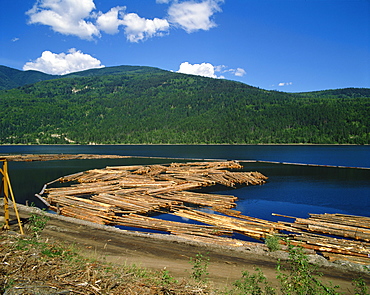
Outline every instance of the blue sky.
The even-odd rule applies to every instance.
[[[370,87],[370,0],[77,0],[2,0],[0,15],[0,64],[18,69],[34,69],[53,74],[61,74],[96,67],[124,65],[137,65],[157,67],[163,69],[238,81],[264,89],[295,92],[354,87]]]

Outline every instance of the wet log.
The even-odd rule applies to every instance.
[[[74,207],[79,207],[91,210],[93,210],[106,213],[112,212],[114,206],[99,202],[87,199],[77,198],[71,196],[55,197],[49,196],[48,198],[48,202],[53,205],[60,204],[58,205]]]
[[[172,234],[173,234],[184,239],[192,241],[206,243],[210,243],[216,245],[224,246],[241,247],[252,247],[256,246],[257,243],[249,242],[231,238],[223,237],[217,237],[208,235],[198,236],[200,235],[189,234],[181,232],[172,232]],[[266,251],[268,251],[268,248],[262,244],[258,244],[259,246],[260,247]]]
[[[368,243],[351,240],[334,238],[334,237],[323,236],[312,234],[303,234],[301,235],[292,235],[294,239],[310,244],[336,249],[340,249],[367,255],[370,251],[370,246]]]
[[[287,216],[273,213],[273,215],[291,218],[294,218],[295,220],[294,224],[290,224],[290,227],[293,228],[295,227],[301,229],[299,230],[304,230],[312,232],[321,233],[332,235],[361,240],[369,242],[370,240],[370,231],[364,228],[352,226],[329,222],[327,218],[323,221],[319,220],[306,219],[294,217]]]
[[[90,211],[85,209],[69,207],[64,207],[60,209],[61,215],[75,218],[100,224],[111,224],[111,217],[99,215],[95,215]]]
[[[186,191],[178,191],[174,192],[164,193],[154,195],[155,197],[166,200],[175,200],[184,203],[192,204],[200,206],[207,206],[211,207],[218,206],[225,208],[232,208],[236,206],[235,202],[237,198],[233,196],[223,195],[210,194],[190,192]]]
[[[290,243],[295,246],[300,246],[304,248],[311,249],[312,249],[318,252],[327,252],[331,253],[342,254],[351,256],[368,257],[368,255],[363,253],[359,253],[352,251],[340,248],[332,247],[328,244],[323,245],[319,244],[309,244],[305,242],[303,242],[299,240],[289,240]]]
[[[352,256],[340,254],[332,253],[323,253],[323,256],[332,262],[337,261],[348,261],[352,263],[360,264],[365,265],[370,265],[370,259],[368,256],[367,258],[365,257]]]
[[[356,216],[352,215],[336,214],[329,214],[325,213],[327,214],[310,214],[310,220],[322,221],[326,221],[331,223],[335,223],[343,225],[353,226],[353,227],[369,229],[370,231],[370,217]]]
[[[276,230],[272,227],[256,223],[229,217],[216,214],[212,214],[193,210],[187,210],[181,209],[176,211],[172,214],[176,215],[194,220],[205,223],[219,226],[223,226],[230,229],[234,231],[259,240],[264,239],[268,235],[273,234]]]
[[[206,225],[186,224],[179,222],[157,219],[152,218],[139,215],[135,214],[130,214],[119,217],[115,217],[114,222],[115,225],[119,225],[126,226],[149,229],[163,231],[171,233],[178,231],[186,232],[190,234],[196,233],[199,235],[209,234],[210,235],[227,235],[232,234],[232,231],[222,227]]]

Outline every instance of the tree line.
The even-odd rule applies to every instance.
[[[370,144],[369,110],[370,100],[370,89],[352,88],[293,94],[275,91],[268,91],[237,82],[175,73],[151,68],[123,68],[112,69],[106,68],[103,72],[85,71],[83,75],[72,75],[0,91],[0,144],[57,144],[66,143],[87,144],[91,143],[108,144],[217,144],[301,143],[334,144]]]

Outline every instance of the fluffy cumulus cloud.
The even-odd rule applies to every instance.
[[[223,1],[211,0],[206,0],[201,2],[190,1],[180,2],[182,3],[175,2],[171,5],[168,11],[169,17],[170,22],[181,27],[183,29],[189,33],[199,30],[208,30],[216,26],[215,22],[211,18],[213,14],[221,10],[220,6],[219,4]]]
[[[64,53],[57,54],[49,51],[44,51],[40,57],[33,61],[27,63],[23,66],[23,70],[35,70],[50,74],[58,75],[62,75],[70,73],[89,69],[94,68],[99,68],[104,67],[99,60],[91,56],[92,55],[85,54],[78,50],[73,48],[68,51],[68,54]]]
[[[222,75],[218,75],[215,73],[221,73],[219,74],[228,73],[240,77],[245,75],[246,71],[245,70],[241,68],[233,69],[228,69],[228,67],[224,65],[221,65],[215,66],[210,63],[192,64],[188,62],[183,62],[180,66],[178,71],[176,72],[187,74],[197,75],[202,76],[214,78],[226,78]]]
[[[60,1],[52,0],[40,0],[26,13],[30,16],[29,23],[32,24],[41,24],[49,26],[56,32],[68,35],[75,35],[83,39],[91,39],[95,36],[99,36],[100,33],[97,27],[89,19],[93,18],[92,10],[96,8],[93,0],[58,0]]]
[[[238,69],[235,69],[234,75],[240,77],[244,76],[246,73],[246,71],[245,70],[241,68],[236,68]]]
[[[197,75],[202,76],[214,78],[218,78],[215,74],[215,68],[212,64],[208,63],[196,64],[191,64],[188,62],[183,62],[180,66],[178,71],[176,72],[187,74]]]
[[[125,15],[124,14],[123,23],[125,26],[125,32],[127,39],[131,42],[137,42],[157,35],[161,35],[169,29],[169,24],[166,19],[161,19],[155,18],[152,20],[139,17],[136,13],[130,13]]]
[[[37,0],[33,7],[26,13],[29,17],[29,24],[39,24],[50,26],[53,31],[66,35],[72,35],[89,40],[93,40],[101,36],[101,31],[110,34],[115,34],[119,33],[121,27],[130,42],[138,42],[156,36],[163,36],[168,32],[171,26],[179,27],[190,33],[200,30],[208,30],[216,25],[212,18],[215,13],[221,11],[220,5],[224,0],[190,0],[180,2],[176,0],[156,0],[157,4],[168,4],[168,18],[161,18],[148,19],[140,17],[138,14],[126,12],[127,8],[123,6],[114,7],[105,13],[96,10],[94,0]]]
[[[100,12],[97,17],[97,25],[99,29],[109,34],[115,34],[119,32],[119,27],[123,25],[127,39],[131,42],[136,42],[152,37],[164,34],[169,28],[169,24],[167,20],[163,19],[154,18],[153,20],[149,19],[142,18],[135,13],[125,13],[126,7],[119,6],[113,8],[108,12],[104,14]]]
[[[109,34],[115,34],[119,32],[119,26],[124,24],[122,19],[121,19],[123,14],[126,9],[127,8],[122,6],[118,6],[111,9],[111,10],[104,14],[100,12],[97,18],[97,24],[98,28],[105,32]]]

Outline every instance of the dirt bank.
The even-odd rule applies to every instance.
[[[149,268],[161,270],[165,268],[176,278],[189,277],[191,270],[190,258],[199,253],[206,254],[211,258],[208,270],[210,280],[218,286],[233,282],[241,277],[242,271],[247,270],[253,272],[255,267],[259,267],[269,280],[277,282],[275,269],[278,258],[286,258],[287,254],[281,251],[269,253],[263,244],[252,244],[248,247],[224,247],[188,241],[169,235],[149,234],[125,231],[106,226],[99,225],[53,214],[46,214],[51,218],[42,234],[48,237],[58,239],[70,244],[74,244],[84,250],[84,254],[106,261],[121,264],[134,264]],[[335,285],[340,285],[345,293],[350,293],[352,279],[362,276],[370,286],[370,271],[364,271],[362,266],[352,265],[345,263],[329,263],[323,258],[317,255],[312,255],[311,259],[321,264],[320,270],[324,275],[323,281],[330,281]],[[33,212],[40,213],[40,209],[18,205],[21,217],[26,218]],[[12,230],[17,231],[17,226],[13,225]]]

